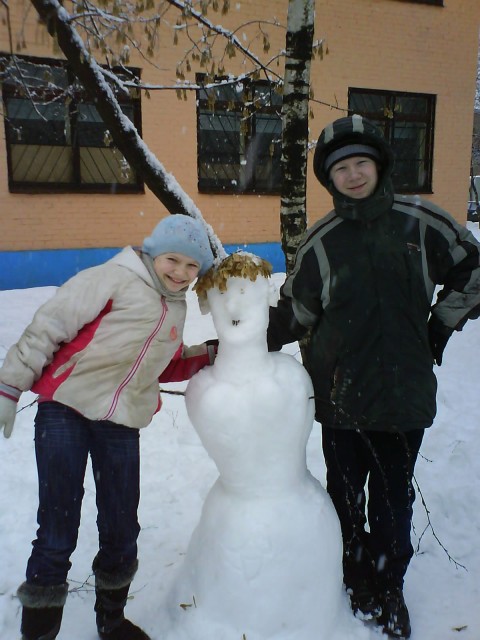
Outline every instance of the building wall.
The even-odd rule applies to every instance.
[[[469,176],[480,8],[478,0],[448,0],[443,8],[396,0],[316,0],[316,38],[325,38],[328,54],[312,63],[312,79],[316,102],[312,103],[314,117],[310,123],[311,140],[315,140],[326,123],[345,114],[349,86],[437,94],[432,196],[426,196],[448,210],[461,222],[466,221],[466,184]],[[61,279],[84,266],[101,261],[112,248],[139,244],[167,210],[146,188],[145,194],[125,195],[58,194],[26,195],[8,193],[4,128],[0,135],[0,205],[1,219],[0,250],[13,271],[26,270],[33,275],[36,251],[46,260],[50,250],[56,250],[51,259],[60,260],[58,250],[72,250],[68,267],[63,267]],[[243,247],[269,250],[278,269],[283,265],[280,251],[279,198],[275,196],[199,194],[197,190],[196,147],[196,109],[194,92],[185,100],[178,100],[173,91],[150,91],[150,98],[142,98],[143,137],[149,147],[195,202],[222,242],[229,248]],[[163,37],[155,58],[158,70],[133,57],[131,63],[143,67],[142,78],[150,83],[173,86],[176,65],[187,45],[183,39],[174,47],[170,33]],[[217,16],[217,21],[226,26],[256,18],[276,16],[281,23],[286,24],[287,0],[245,0],[233,6],[228,16]],[[30,5],[23,53],[53,57],[52,43]],[[331,198],[314,178],[310,157],[308,175],[308,215],[310,224],[330,210]],[[10,6],[13,39],[20,33],[26,2],[19,0]],[[270,54],[284,46],[284,30],[270,29],[272,40]],[[8,31],[5,23],[0,22],[0,50],[8,51]],[[229,61],[228,71],[235,73],[245,68],[239,55]],[[10,280],[3,278],[0,287],[8,288]],[[107,253],[91,252],[92,249],[108,249]],[[281,64],[277,71],[283,75]]]
[[[322,69],[322,77],[328,78],[328,101],[335,94],[340,104],[345,103],[347,86],[351,86],[437,94],[433,172],[433,194],[427,197],[449,211],[460,221],[464,222],[466,218],[465,198],[465,176],[468,176],[472,135],[480,4],[472,0],[449,1],[442,7],[387,0],[356,1],[339,3],[334,0],[324,0],[318,8],[317,24],[322,26],[327,35],[330,51]],[[330,115],[323,109],[320,115],[320,127]]]

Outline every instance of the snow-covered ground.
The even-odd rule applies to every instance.
[[[436,370],[439,382],[437,419],[427,432],[416,469],[417,499],[415,504],[413,542],[417,549],[406,577],[405,595],[412,619],[412,640],[480,640],[480,432],[477,406],[480,381],[480,321],[468,322],[462,333],[455,333],[446,348],[443,365]],[[127,613],[130,618],[144,627],[154,640],[161,640],[167,616],[166,597],[182,562],[192,532],[199,520],[204,499],[218,476],[218,471],[206,452],[188,418],[183,396],[164,393],[164,407],[141,436],[142,463],[139,553],[140,567],[132,587]],[[24,578],[25,566],[36,527],[36,473],[33,442],[34,395],[28,392],[22,396],[19,407],[26,407],[18,416],[12,438],[0,438],[0,639],[19,640],[20,606],[15,594],[17,586]],[[90,566],[97,549],[96,514],[94,486],[89,468],[86,477],[82,521],[77,549],[72,558],[73,566],[69,575],[70,591],[58,640],[93,640],[97,638],[93,609],[94,597]],[[0,362],[9,346],[15,341],[36,310],[54,291],[53,286],[35,289],[0,292]],[[211,317],[200,315],[195,294],[190,293],[185,343],[194,344],[215,336]],[[322,456],[320,427],[316,422],[306,448],[309,470],[324,484],[325,469]],[[365,640],[365,633],[374,640],[381,636],[374,630],[365,631],[362,623],[357,621],[358,633],[347,633],[345,640]],[[169,391],[183,391],[187,384],[165,385]],[[289,345],[283,350],[297,356],[297,345]],[[480,238],[477,225],[469,223],[471,230]],[[276,273],[274,279],[279,286],[284,277]],[[241,629],[231,640],[242,640]],[[295,595],[292,591],[290,606],[295,607]],[[194,640],[221,640],[213,636]]]

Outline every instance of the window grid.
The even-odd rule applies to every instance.
[[[350,88],[348,99],[350,113],[359,113],[379,126],[383,131],[386,138],[392,146],[395,157],[395,164],[392,178],[396,191],[400,193],[432,193],[432,181],[435,109],[436,99],[435,95],[414,93]]]
[[[16,76],[16,66],[9,57],[3,58],[2,72],[5,78],[2,87],[3,97],[6,113],[5,121],[9,190],[22,193],[69,192],[114,193],[143,192],[143,182],[129,166],[123,156],[111,142],[111,138],[96,109],[63,61],[16,56],[16,62],[21,68],[24,81],[28,84],[29,93],[34,97],[34,103]],[[117,96],[123,110],[141,133],[140,99]],[[129,70],[135,74],[139,70]]]
[[[281,97],[270,84],[264,81],[243,80],[233,84],[226,83],[203,87],[197,91],[197,134],[198,188],[200,192],[229,194],[234,193],[277,194],[281,193],[281,171],[280,166],[281,144]],[[197,82],[202,85],[205,80],[204,74],[197,74]],[[221,82],[222,78],[217,78],[215,82]]]

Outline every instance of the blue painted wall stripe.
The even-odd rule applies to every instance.
[[[61,249],[26,251],[0,252],[0,290],[29,288],[45,286],[59,286],[79,271],[105,262],[118,252],[121,248],[92,248],[88,249]],[[240,250],[252,253],[266,259],[272,264],[274,272],[285,272],[285,259],[279,243],[256,243],[245,245],[224,245],[225,251],[229,253]]]

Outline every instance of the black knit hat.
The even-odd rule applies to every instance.
[[[314,172],[318,180],[328,189],[330,188],[329,172],[334,163],[355,155],[372,157],[379,165],[381,173],[390,175],[393,168],[394,160],[392,149],[385,139],[381,130],[371,122],[358,114],[341,118],[328,125],[320,134],[315,151],[313,164]]]
[[[325,173],[329,174],[331,168],[338,162],[354,156],[359,156],[368,157],[378,161],[380,160],[380,152],[373,146],[351,142],[332,151],[325,159],[324,166]]]

